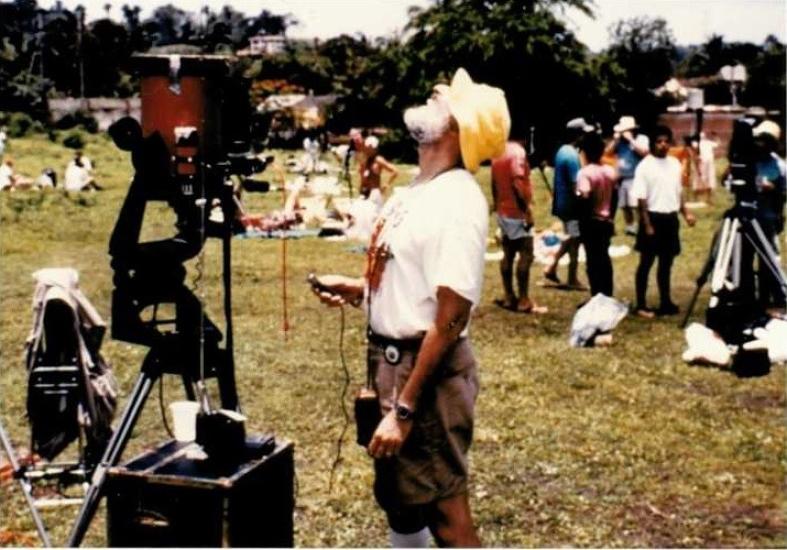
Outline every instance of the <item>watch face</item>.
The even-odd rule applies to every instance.
[[[401,420],[410,420],[413,414],[411,410],[407,407],[403,405],[396,405],[396,417]]]

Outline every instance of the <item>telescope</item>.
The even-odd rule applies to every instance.
[[[187,398],[200,404],[195,437],[210,462],[223,470],[248,458],[246,435],[234,376],[231,281],[231,242],[239,209],[235,186],[263,192],[268,187],[260,181],[244,179],[264,170],[274,157],[262,155],[270,120],[252,112],[244,79],[233,75],[234,66],[231,57],[212,55],[138,55],[131,60],[141,77],[141,123],[127,116],[110,126],[109,133],[118,148],[130,152],[134,174],[109,241],[114,288],[112,295],[112,338],[150,348],[120,421],[95,472],[68,543],[78,547],[96,511],[109,470],[118,464],[151,388],[164,373],[181,377]],[[208,316],[198,295],[186,283],[186,262],[200,255],[208,238],[221,240],[224,331]],[[149,241],[140,241],[147,203],[164,201],[176,214],[172,237]],[[273,545],[292,545],[292,482],[282,494],[282,532],[290,532]],[[286,461],[292,462],[292,445],[277,445],[271,436],[267,445],[253,447],[262,453],[282,452]],[[211,404],[206,383],[215,378],[218,385],[219,407]],[[196,286],[201,272],[201,257],[198,261]]]

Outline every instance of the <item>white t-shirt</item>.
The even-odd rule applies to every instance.
[[[405,191],[396,194],[385,204],[381,216],[386,220],[377,245],[387,244],[392,255],[386,262],[379,287],[371,296],[370,326],[374,332],[390,338],[413,338],[427,331],[434,322],[437,308],[437,289],[441,286],[447,287],[471,302],[474,308],[479,302],[481,295],[489,214],[486,200],[473,176],[464,169],[452,169],[427,182],[414,184]],[[463,335],[469,330],[465,327]]]
[[[680,210],[682,186],[682,171],[680,163],[677,159],[671,156],[660,158],[648,154],[637,166],[631,192],[632,198],[637,201],[641,199],[645,200],[649,211],[661,213],[672,213]]]
[[[79,191],[88,183],[89,177],[88,170],[83,166],[77,166],[75,162],[71,160],[66,168],[64,179],[64,189],[71,191]]]
[[[12,179],[13,171],[11,167],[4,163],[0,164],[0,190],[4,189],[12,185]]]
[[[718,146],[717,142],[702,138],[701,138],[698,145],[700,157],[701,160],[706,161],[710,160],[711,161],[715,160],[715,150]]]

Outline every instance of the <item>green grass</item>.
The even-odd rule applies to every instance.
[[[625,319],[616,331],[614,345],[607,349],[571,349],[567,343],[570,320],[584,294],[549,291],[532,284],[535,299],[551,308],[543,318],[513,314],[490,305],[502,293],[496,263],[487,263],[483,302],[472,320],[472,337],[480,363],[481,389],[477,409],[477,430],[471,454],[471,503],[484,544],[497,546],[712,547],[785,547],[785,368],[776,365],[767,377],[742,380],[723,370],[687,366],[679,359],[685,342],[674,320]],[[298,490],[295,522],[297,546],[387,546],[386,525],[371,496],[371,464],[349,433],[332,493],[328,489],[329,475],[343,421],[339,398],[344,380],[338,350],[340,312],[320,307],[303,282],[308,271],[359,273],[364,259],[348,251],[349,244],[307,239],[288,242],[287,279],[291,330],[285,340],[282,330],[281,242],[258,240],[235,240],[233,262],[237,378],[250,433],[272,432],[295,443]],[[31,320],[32,272],[44,266],[72,266],[80,271],[82,288],[106,319],[110,319],[111,274],[106,244],[131,174],[129,158],[101,136],[93,136],[85,148],[107,190],[93,194],[66,196],[58,192],[1,194],[0,199],[0,416],[12,437],[20,446],[29,439],[24,406],[26,382],[21,353]],[[685,308],[717,221],[728,200],[721,190],[715,208],[698,211],[698,227],[683,230],[684,251],[674,269],[674,299]],[[4,484],[0,501],[0,530],[9,545],[36,544],[35,531],[18,488]],[[70,152],[42,137],[11,142],[19,171],[33,175],[50,164],[61,172]],[[146,349],[109,339],[102,349],[114,368],[125,397],[138,373]],[[360,311],[348,311],[345,348],[354,388],[364,380],[364,319]],[[124,458],[166,439],[155,397],[150,398]],[[206,272],[201,285],[213,319],[221,319],[219,247],[213,242],[206,247]],[[633,254],[614,261],[616,296],[630,302],[637,257]],[[58,510],[43,514],[57,543],[63,544],[76,510]],[[155,207],[145,235],[168,235],[172,216]],[[541,183],[536,181],[538,226],[550,225],[549,199]],[[106,543],[102,507],[85,542],[96,547]],[[249,197],[252,212],[280,205],[280,194]],[[181,397],[178,381],[170,376],[163,381],[167,401]],[[489,171],[483,168],[478,178],[488,193]],[[700,319],[708,294],[703,294],[695,317]],[[615,242],[631,244],[619,228]]]

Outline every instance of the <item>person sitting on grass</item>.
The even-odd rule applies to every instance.
[[[17,189],[28,189],[32,187],[34,182],[31,178],[16,173],[14,169],[14,160],[10,157],[6,157],[2,164],[0,166],[0,191],[13,191]]]
[[[581,208],[584,212],[580,219],[580,237],[586,253],[586,270],[589,283],[591,296],[601,293],[611,297],[613,293],[613,268],[609,253],[610,240],[614,231],[614,207],[617,176],[615,169],[610,166],[601,164],[601,158],[604,152],[604,142],[601,136],[595,132],[586,135],[580,143],[580,147],[584,152],[587,164],[579,172],[577,178],[577,193],[584,203]]]
[[[103,188],[97,184],[93,176],[93,165],[89,158],[83,155],[82,150],[76,150],[74,154],[74,159],[70,161],[66,168],[64,182],[64,187],[66,191],[102,190]]]
[[[500,272],[506,297],[494,300],[496,305],[510,310],[525,313],[545,313],[548,309],[535,304],[529,297],[528,293],[530,268],[534,257],[532,200],[533,191],[530,179],[530,169],[522,141],[511,140],[507,143],[504,155],[493,160],[491,165],[492,193],[498,225],[502,233],[502,246],[504,255],[500,262]],[[519,296],[515,293],[513,283],[513,269],[514,261],[517,256],[516,273]]]
[[[657,126],[653,133],[651,143],[651,154],[640,162],[635,172],[631,193],[639,206],[640,222],[635,248],[641,254],[636,274],[636,295],[635,314],[645,318],[652,318],[656,315],[675,315],[680,310],[672,301],[670,292],[671,272],[674,259],[681,251],[678,212],[680,212],[689,226],[695,226],[695,217],[685,208],[681,182],[681,167],[678,160],[667,155],[672,141],[672,131],[664,126]],[[657,280],[660,297],[660,307],[654,311],[647,307],[646,296],[649,273],[656,259],[658,259]]]

